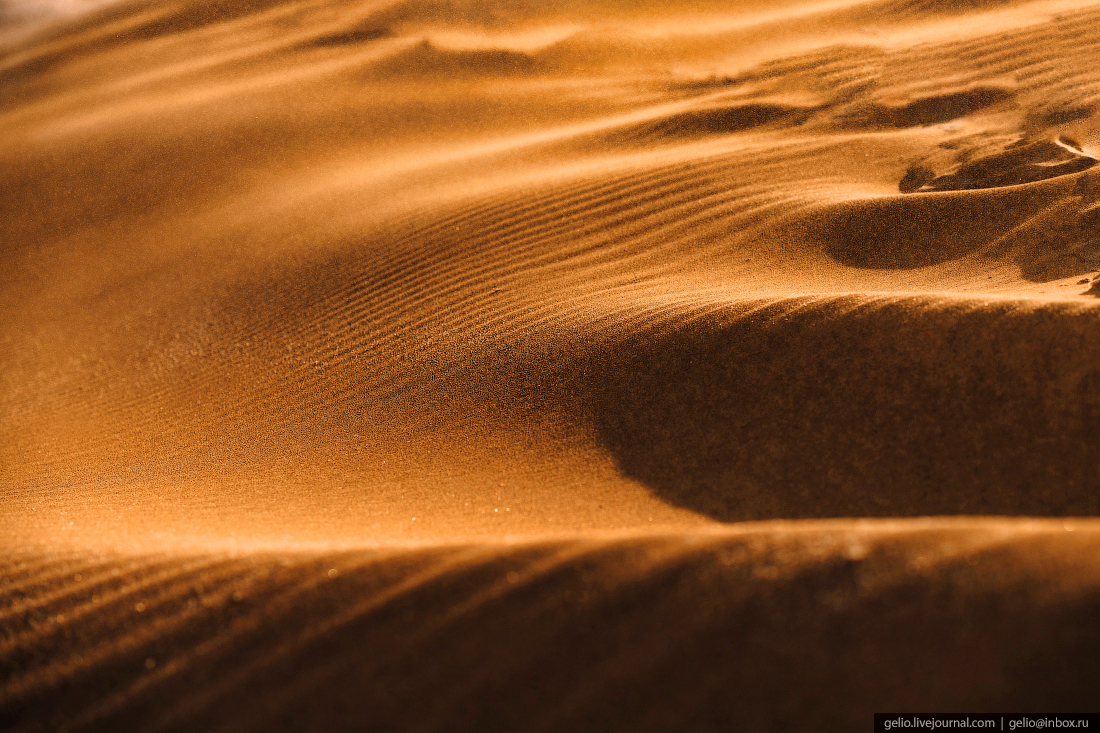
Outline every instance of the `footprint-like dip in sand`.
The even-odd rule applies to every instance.
[[[1086,170],[1097,164],[1097,159],[1085,153],[1076,142],[1065,138],[1032,142],[1021,141],[1009,146],[1005,151],[966,163],[953,173],[937,176],[928,169],[918,166],[911,167],[899,185],[901,193],[967,190],[1002,187],[1035,182]]]

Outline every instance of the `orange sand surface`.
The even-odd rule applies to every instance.
[[[1100,3],[1059,0],[694,0],[187,0],[16,2],[0,9],[0,731],[869,731],[873,712],[1089,712],[1100,696],[1100,165]]]

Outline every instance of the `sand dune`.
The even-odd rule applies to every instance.
[[[149,1],[50,17],[46,5],[21,13],[0,38],[0,386],[0,600],[0,728],[15,730],[846,730],[869,726],[873,711],[1085,710],[1094,704],[1100,480],[1094,457],[1100,423],[1098,138],[1100,6],[1060,2],[605,3],[236,1]]]
[[[1091,679],[1077,675],[1096,655],[1096,527],[1067,534],[1060,523],[998,521],[817,525],[764,524],[704,533],[529,543],[439,546],[411,551],[380,550],[290,554],[12,557],[6,570],[15,582],[33,583],[41,595],[12,609],[32,621],[1,650],[6,665],[20,669],[6,684],[7,720],[16,725],[62,721],[81,728],[181,730],[359,729],[363,724],[409,730],[570,729],[669,730],[685,724],[702,729],[853,729],[866,725],[866,708],[1075,705],[1095,693]]]

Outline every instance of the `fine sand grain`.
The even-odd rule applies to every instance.
[[[743,731],[868,730],[873,712],[1090,711],[1100,697],[1100,117],[1100,3],[1041,0],[758,2],[152,0],[148,2],[11,4],[0,15],[0,730],[19,731]]]

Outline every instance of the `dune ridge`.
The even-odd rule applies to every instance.
[[[1087,664],[1099,641],[1090,621],[1096,612],[1095,521],[1063,523],[962,520],[829,526],[766,524],[701,534],[440,547],[425,550],[189,557],[57,557],[48,572],[17,556],[8,563],[57,591],[19,604],[27,625],[1,650],[5,666],[23,668],[6,687],[0,712],[15,731],[35,722],[41,709],[86,729],[139,725],[147,730],[265,729],[306,724],[352,730],[368,704],[373,723],[405,729],[550,729],[597,724],[616,729],[668,729],[687,717],[707,728],[794,729],[824,721],[831,728],[864,724],[863,706],[1071,703],[1089,693],[1088,682],[1064,671],[1035,684],[1034,670]],[[89,647],[80,635],[126,622],[126,644]],[[951,671],[925,677],[928,643],[959,659]],[[1015,645],[1021,632],[1040,642],[1005,661],[988,649]],[[261,708],[233,706],[227,700],[264,698],[273,686],[282,694]],[[788,703],[769,712],[751,704],[757,694]],[[463,685],[435,687],[462,670],[474,671]],[[662,681],[662,697],[638,695],[655,677]],[[943,599],[914,609],[909,598],[930,593]],[[685,665],[709,670],[705,679],[681,674]],[[1070,585],[1050,582],[1054,567]],[[578,659],[584,659],[583,684],[577,685]],[[986,680],[980,692],[970,686],[975,675]],[[66,684],[93,694],[82,701]],[[903,631],[904,644],[888,643]]]

